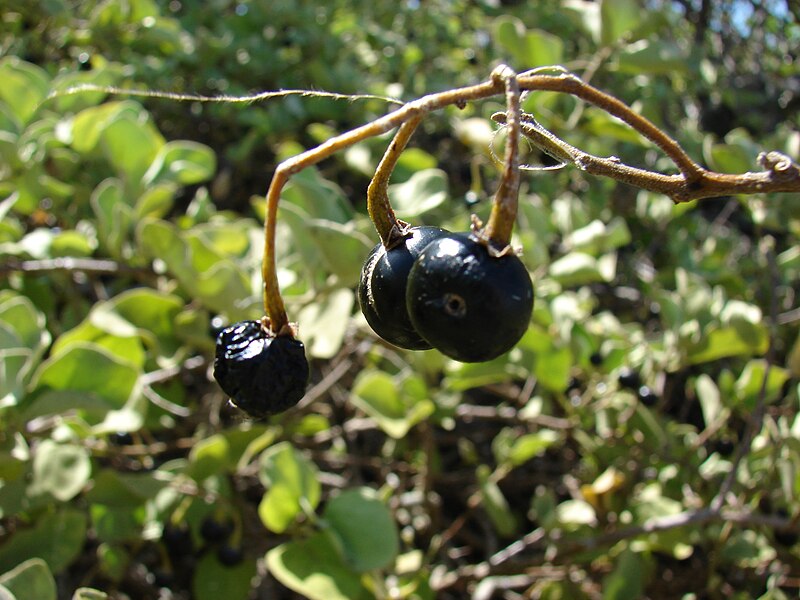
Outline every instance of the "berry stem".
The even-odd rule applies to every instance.
[[[411,136],[421,121],[423,115],[415,114],[401,125],[385,152],[367,189],[367,208],[370,218],[374,224],[384,246],[389,249],[402,238],[408,228],[408,224],[397,218],[388,198],[388,185],[390,177],[402,152],[405,148]]]
[[[503,65],[494,71],[492,75],[503,82],[505,88],[507,108],[506,115],[507,137],[504,160],[504,168],[500,184],[494,198],[488,222],[480,237],[488,242],[489,248],[503,255],[509,246],[518,208],[518,195],[520,182],[518,149],[520,133],[520,90],[516,73],[508,67]]]

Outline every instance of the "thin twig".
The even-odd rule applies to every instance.
[[[56,257],[58,258],[22,260],[11,258],[0,263],[0,276],[8,276],[11,272],[34,273],[53,272],[57,271],[76,272],[101,275],[111,275],[128,274],[151,278],[156,276],[150,269],[139,267],[133,267],[120,262],[108,259],[102,259],[71,257]]]

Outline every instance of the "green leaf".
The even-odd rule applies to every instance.
[[[722,412],[723,408],[719,390],[712,378],[705,374],[701,374],[697,379],[695,385],[696,393],[703,413],[704,423],[709,426],[716,421]]]
[[[169,486],[169,482],[158,478],[163,474],[154,472],[146,473],[120,473],[108,468],[95,471],[92,487],[85,493],[85,498],[88,503],[116,507],[124,507],[129,509],[142,505],[145,501],[155,498],[162,489]]]
[[[44,100],[49,91],[49,76],[42,68],[13,56],[8,56],[0,60],[0,80],[4,83],[0,87],[0,100],[6,103],[21,124],[27,124],[37,111],[40,103]]]
[[[496,482],[492,479],[489,468],[485,465],[480,465],[477,470],[477,475],[481,498],[481,505],[486,512],[498,534],[504,537],[509,537],[513,535],[517,527],[517,522],[509,504]]]
[[[33,461],[33,478],[30,488],[30,494],[49,493],[59,501],[66,502],[79,494],[91,477],[91,463],[88,451],[81,446],[70,444],[61,444],[49,439],[41,440],[35,451]]]
[[[570,287],[603,281],[603,276],[600,270],[597,259],[588,254],[576,251],[568,254],[550,264],[549,273],[551,277],[563,286]]]
[[[756,327],[759,333],[757,339],[753,339],[748,328],[748,340],[741,337],[740,330],[735,327],[724,327],[707,331],[698,341],[685,343],[685,351],[688,364],[698,364],[715,360],[726,357],[757,354],[762,354],[766,352],[769,341],[765,326],[761,325]]]
[[[556,442],[560,439],[557,432],[545,429],[537,432],[523,435],[516,439],[512,444],[508,452],[507,458],[513,466],[519,466],[531,459],[540,455]]]
[[[163,137],[149,120],[144,120],[143,113],[136,115],[125,111],[107,123],[100,136],[100,140],[106,156],[121,177],[132,182],[138,182],[142,177],[155,158],[159,150],[165,143]]]
[[[553,345],[546,351],[537,353],[535,362],[533,367],[533,371],[538,380],[541,385],[550,390],[559,392],[565,390],[568,383],[573,360],[572,353],[567,347],[559,348]]]
[[[212,177],[216,169],[216,157],[212,149],[200,143],[184,140],[167,142],[159,150],[143,177],[142,185],[149,187],[155,184],[172,183],[183,185],[193,185],[207,180]]]
[[[634,0],[602,0],[600,9],[601,25],[601,44],[606,45],[615,45],[623,41],[625,37],[639,26],[642,10],[640,4]]]
[[[433,412],[435,407],[429,399],[423,380],[416,378],[407,378],[399,381],[382,371],[365,369],[357,377],[353,385],[351,397],[353,403],[377,421],[379,426],[389,435],[397,440],[403,438],[413,426],[428,417]]]
[[[76,590],[72,596],[72,600],[105,600],[109,597],[107,593],[103,592],[103,591],[91,588],[81,587]]]
[[[0,575],[0,584],[10,592],[16,600],[56,600],[57,592],[55,580],[45,561],[39,558],[32,558],[21,563],[10,571]]]
[[[140,220],[146,217],[157,218],[161,218],[168,214],[173,205],[176,193],[178,188],[175,184],[169,183],[157,183],[159,184],[149,185],[136,201],[134,212],[136,219]]]
[[[310,600],[365,600],[372,597],[362,583],[360,574],[351,569],[342,558],[330,535],[325,532],[318,532],[303,540],[294,540],[273,548],[266,555],[267,568],[277,580],[293,591]]]
[[[502,16],[494,21],[494,38],[501,48],[510,55],[513,64],[524,65],[526,69],[547,66],[560,65],[563,61],[563,54],[564,44],[562,39],[557,36],[542,30],[527,30],[523,22],[516,17]]]
[[[367,237],[356,231],[354,221],[347,224],[340,224],[332,221],[318,220],[313,220],[306,223],[306,230],[305,235],[309,235],[318,249],[324,268],[337,276],[339,285],[347,287],[353,287],[358,283],[363,259],[371,249],[373,245]]]
[[[130,101],[121,101],[117,102],[108,102],[101,105],[85,109],[76,115],[72,120],[69,141],[74,149],[83,154],[91,153],[97,146],[105,129],[118,118],[122,115],[128,115],[136,119],[141,113],[142,109],[137,103]]]
[[[302,324],[301,334],[309,354],[315,358],[329,359],[335,356],[339,351],[343,342],[348,327],[355,302],[355,297],[351,289],[338,289],[320,298],[315,302],[309,304],[301,310],[298,316],[298,322]]]
[[[96,217],[98,238],[101,248],[105,248],[113,257],[118,259],[123,257],[123,249],[133,222],[133,210],[128,206],[122,183],[117,178],[109,178],[104,180],[95,187],[90,198],[90,204]]]
[[[132,364],[122,361],[108,352],[93,344],[87,343],[78,343],[44,361],[34,375],[34,391],[40,393],[47,390],[68,391],[81,391],[93,394],[109,402],[111,407],[120,408],[124,406],[133,392],[139,372]]]
[[[287,529],[304,510],[314,511],[321,498],[321,487],[317,477],[317,470],[315,465],[289,443],[284,442],[275,445],[262,454],[260,476],[267,490],[258,508],[259,516],[266,527],[277,533],[281,533]]]
[[[323,219],[344,224],[348,223],[353,217],[354,211],[351,204],[337,185],[330,181],[323,178],[315,168],[307,168],[293,176],[283,189],[282,198],[288,203],[293,204],[295,208],[299,209],[306,219]]]
[[[649,76],[662,75],[671,75],[675,77],[690,74],[690,64],[684,50],[679,45],[672,41],[658,40],[641,40],[633,44],[627,45],[617,56],[617,68],[620,72],[635,75],[645,75]]]
[[[230,459],[229,445],[227,439],[221,434],[215,434],[197,442],[192,448],[189,454],[189,464],[187,468],[187,475],[193,478],[199,483],[209,477],[222,474],[227,467]]]
[[[389,186],[388,193],[389,198],[399,218],[411,221],[417,220],[421,216],[437,208],[448,199],[448,185],[446,173],[439,169],[426,169],[414,173],[407,181]]]
[[[207,553],[197,562],[192,581],[192,588],[195,600],[219,600],[223,598],[227,600],[246,600],[251,597],[252,581],[256,574],[257,568],[256,562],[252,560],[245,560],[236,565],[230,566],[222,565],[213,553]]]
[[[641,556],[637,553],[626,549],[617,558],[614,570],[603,580],[603,600],[636,600],[642,597],[645,586],[645,565]]]
[[[30,528],[17,530],[0,548],[0,571],[7,571],[21,562],[33,558],[41,558],[46,562],[52,573],[58,574],[71,563],[81,552],[86,541],[87,527],[87,518],[83,511],[72,509],[66,509],[44,515]]]
[[[116,507],[101,505],[91,505],[90,510],[92,528],[98,540],[105,542],[123,542],[136,540],[141,537],[144,517],[144,507],[132,508],[128,506]]]
[[[330,499],[326,505],[323,518],[341,545],[346,562],[356,571],[360,572],[387,567],[395,558],[399,550],[399,538],[397,528],[389,510],[370,488],[357,488],[344,491]]]
[[[764,398],[766,402],[771,402],[778,396],[784,384],[789,378],[790,374],[785,368],[775,365],[768,365],[765,359],[753,359],[748,362],[735,384],[735,390],[738,400],[748,409],[754,408],[763,389]]]

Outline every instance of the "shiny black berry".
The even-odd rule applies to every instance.
[[[309,367],[302,342],[287,336],[273,337],[264,329],[259,321],[242,321],[223,330],[217,339],[214,366],[214,375],[220,386],[231,398],[232,403],[253,417],[260,418],[287,410],[295,405],[303,397],[309,377]]]
[[[387,251],[382,242],[375,246],[368,256],[362,269],[358,291],[358,297],[362,312],[371,328],[382,338],[395,346],[416,350],[429,349],[431,345],[421,338],[412,325],[407,313],[405,300],[408,274],[415,260],[422,250],[432,241],[449,233],[437,227],[421,226],[411,228],[407,236],[397,245]]]
[[[475,362],[488,361],[510,350],[519,340],[528,328],[533,305],[533,287],[527,270],[517,255],[509,254],[499,257],[491,256],[486,247],[468,234],[457,233],[438,238],[426,246],[413,265],[409,274],[406,301],[411,322],[422,338],[446,355],[462,362]]]

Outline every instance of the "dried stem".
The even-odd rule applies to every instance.
[[[503,175],[494,199],[488,222],[481,236],[487,240],[489,248],[501,254],[505,252],[509,245],[518,207],[518,196],[520,180],[519,167],[520,104],[520,90],[515,72],[505,65],[493,71],[493,77],[503,82],[506,93],[508,134],[506,144]]]
[[[512,142],[516,127],[514,102],[518,103],[519,91],[550,91],[569,94],[583,100],[620,119],[658,147],[675,163],[680,174],[666,175],[622,164],[618,159],[593,156],[562,141],[529,118],[519,124],[520,130],[542,148],[590,173],[605,176],[648,190],[665,194],[677,203],[698,199],[731,195],[776,192],[800,192],[800,166],[779,152],[763,153],[758,159],[764,171],[739,174],[725,174],[708,171],[691,159],[678,143],[646,118],[636,113],[623,102],[567,73],[542,74],[542,70],[515,76],[506,66],[494,70],[489,80],[479,84],[428,95],[405,104],[396,110],[371,122],[332,138],[317,147],[282,162],[275,171],[266,198],[265,240],[262,267],[264,303],[268,324],[277,335],[293,335],[278,286],[275,258],[275,224],[281,191],[291,175],[367,138],[382,134],[411,121],[417,122],[427,113],[450,105],[463,106],[468,102],[490,97],[506,91],[510,103],[505,117],[510,130],[506,158],[506,170],[497,197],[508,198],[518,173],[510,173],[517,158],[508,154],[515,151],[516,144]],[[484,235],[499,243],[510,237],[511,212],[509,204],[504,200],[495,202],[497,213],[492,215]],[[400,141],[414,129],[415,124],[398,134]],[[381,229],[392,220],[382,218]]]

